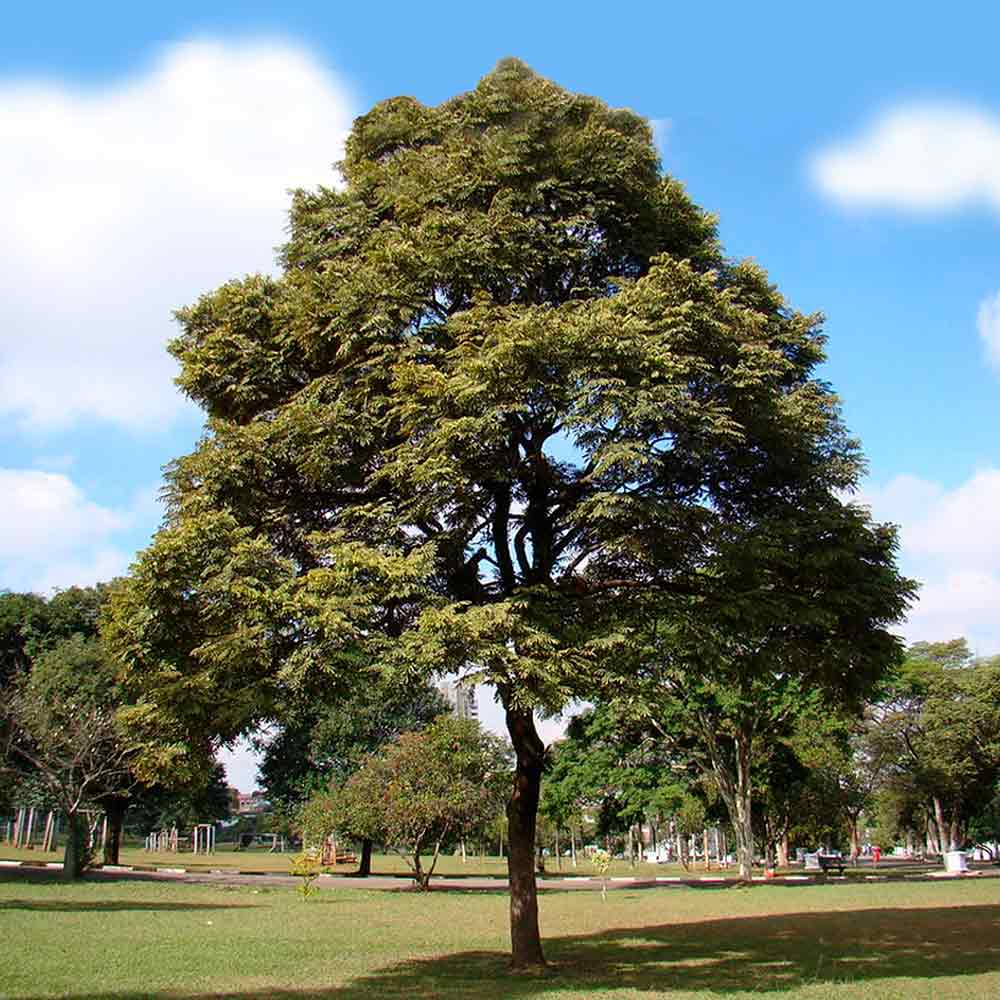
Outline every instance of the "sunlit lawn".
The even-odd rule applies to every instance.
[[[55,881],[32,882],[9,870],[0,880],[0,995],[7,997],[263,997],[294,998],[449,997],[524,998],[727,997],[773,992],[792,998],[869,997],[987,998],[1000,996],[1000,879],[964,880],[960,882],[761,886],[750,889],[682,887],[616,891],[603,903],[599,892],[549,892],[541,897],[541,919],[553,971],[543,976],[507,976],[507,899],[503,893],[397,892],[325,889],[305,902],[292,888],[223,887],[123,880],[64,885]]]

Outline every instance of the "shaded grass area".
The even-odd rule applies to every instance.
[[[981,882],[702,889],[677,888],[613,893],[602,903],[599,893],[545,894],[541,900],[542,925],[552,969],[541,975],[507,975],[507,899],[497,894],[325,892],[304,903],[293,890],[121,882],[72,885],[8,881],[0,885],[0,994],[5,997],[142,998],[270,997],[279,1000],[358,1000],[373,997],[511,998],[738,997],[770,993],[789,998],[882,997],[986,998],[1000,996],[1000,884]]]

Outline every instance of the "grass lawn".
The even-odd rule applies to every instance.
[[[580,998],[741,997],[771,993],[790,998],[1000,998],[1000,879],[931,883],[887,883],[616,891],[603,903],[599,893],[546,893],[541,898],[542,927],[552,971],[544,975],[511,977],[506,974],[507,900],[501,893],[323,891],[304,902],[293,889],[207,886],[130,881],[80,883],[34,882],[11,870],[0,877],[0,994],[4,997],[144,998],[217,997],[352,1000],[375,997]]]

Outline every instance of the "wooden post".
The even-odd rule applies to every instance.
[[[50,810],[47,816],[42,848],[44,852],[48,852],[52,850],[52,846],[54,819],[54,814]]]
[[[27,833],[25,839],[25,847],[30,849],[32,845],[32,840],[34,828],[35,815],[36,811],[34,807],[31,807],[28,814],[27,827]]]
[[[710,870],[711,866],[709,850],[710,847],[709,842],[709,833],[707,827],[703,831],[703,841],[704,863],[705,870]]]

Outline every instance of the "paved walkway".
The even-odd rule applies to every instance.
[[[301,882],[296,876],[225,869],[190,871],[182,867],[106,866],[89,870],[85,877],[90,880],[174,881],[198,884],[296,886]],[[865,872],[860,868],[850,876],[835,876],[811,873],[781,875],[771,878],[755,876],[754,881],[789,887],[823,883],[842,884],[852,882],[919,881],[935,881],[939,879],[1000,877],[999,869],[980,869],[964,874],[955,874],[932,870],[920,873],[894,873],[891,868]],[[730,875],[688,875],[682,876],[628,876],[610,877],[607,882],[607,890],[668,888],[673,887],[722,888],[739,885],[741,880]],[[403,891],[413,889],[413,880],[409,877],[376,875],[363,878],[350,875],[324,875],[317,880],[319,888]],[[9,861],[0,860],[0,880],[25,879],[47,881],[61,877],[62,864]],[[489,877],[459,877],[433,876],[432,889],[439,890],[479,892],[507,892],[508,879]],[[537,884],[541,890],[600,890],[600,877],[582,876],[540,877]]]

